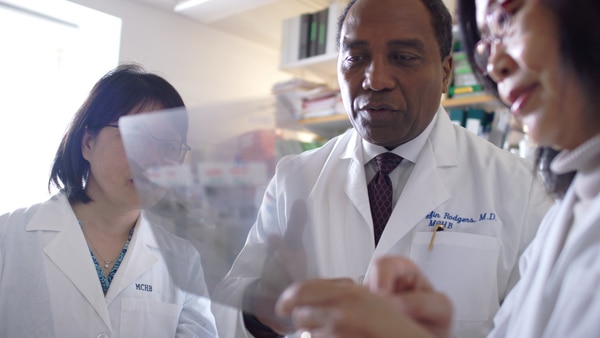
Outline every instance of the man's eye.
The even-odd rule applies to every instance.
[[[365,59],[364,58],[362,55],[351,55],[346,58],[346,60],[347,62],[352,63],[356,63],[361,61]]]
[[[348,70],[352,69],[356,69],[358,67],[365,64],[367,57],[361,54],[350,54],[352,55],[347,55],[344,59],[342,63],[342,69]]]
[[[397,63],[403,63],[403,64],[416,62],[419,58],[417,56],[410,54],[396,54],[392,56],[392,59]]]

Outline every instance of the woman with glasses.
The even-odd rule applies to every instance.
[[[470,60],[489,90],[497,94],[513,113],[528,129],[530,138],[539,145],[537,165],[544,173],[548,187],[557,196],[557,202],[544,219],[535,238],[520,260],[521,279],[508,295],[494,319],[494,328],[488,337],[596,337],[600,331],[600,302],[598,287],[600,283],[600,112],[600,0],[458,0],[458,17],[467,49],[471,51]],[[293,286],[281,297],[277,307],[281,316],[291,316],[296,326],[329,336],[408,337],[451,337],[452,306],[444,295],[435,292],[425,277],[414,264],[402,257],[384,257],[379,260],[368,281],[369,289],[344,281],[329,284],[329,289],[312,282]]]
[[[188,241],[175,237],[147,219],[141,211],[140,200],[135,188],[118,123],[120,117],[185,106],[174,87],[161,77],[147,72],[137,65],[120,65],[100,79],[74,117],[57,151],[51,171],[49,185],[53,184],[61,190],[46,202],[0,216],[0,337],[216,337],[214,318],[211,312],[199,254]],[[187,116],[166,122],[164,130],[169,132],[168,138],[159,137],[149,138],[145,145],[146,151],[155,151],[159,161],[181,162],[189,147],[185,145],[188,123]]]

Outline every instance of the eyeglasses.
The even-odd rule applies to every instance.
[[[164,159],[175,162],[182,162],[185,158],[186,154],[191,150],[190,146],[179,141],[159,139],[155,137],[148,131],[139,130],[139,131],[130,133],[135,135],[129,135],[131,139],[135,139],[137,145],[141,147],[156,146],[161,155]],[[115,124],[109,124],[105,127],[119,128],[119,126]]]
[[[503,6],[503,2],[499,1],[488,8],[485,20],[485,22],[488,29],[488,34],[482,34],[481,39],[476,44],[473,53],[475,64],[479,72],[483,75],[488,75],[487,67],[491,53],[492,45],[501,42],[506,35],[510,28],[512,16],[512,14],[507,12]]]

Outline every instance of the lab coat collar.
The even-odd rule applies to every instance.
[[[362,139],[358,132],[353,129],[348,131],[339,138],[341,139],[337,141],[338,143],[343,142],[343,138],[350,138],[344,152],[341,156],[341,159],[349,159],[354,161],[358,161],[359,163],[363,163],[362,154]]]
[[[354,130],[351,131],[346,133],[343,137],[350,137],[350,138],[345,151],[341,157],[341,160],[349,161],[348,166],[348,172],[345,180],[344,187],[345,194],[361,215],[365,223],[370,225],[372,229],[372,221],[368,196],[365,171],[362,147],[362,137]],[[357,182],[364,182],[364,184],[357,184]]]
[[[114,277],[106,296],[106,301],[108,305],[123,291],[128,287],[130,287],[137,278],[152,267],[159,259],[155,253],[158,246],[152,227],[144,215],[143,212],[135,228],[134,233],[130,242],[127,253]]]
[[[45,202],[37,205],[38,209],[25,227],[26,231],[61,231],[67,228],[67,222],[74,221],[78,224],[75,214],[74,214],[65,193],[57,193]],[[55,222],[54,220],[61,220]]]
[[[437,111],[430,124],[421,135],[405,144],[398,147],[396,149],[402,148],[403,150],[398,152],[398,155],[405,157],[414,162],[416,157],[422,156],[423,150],[428,144],[433,147],[433,152],[438,166],[441,167],[458,165],[455,134],[452,123],[447,113],[441,105]],[[351,159],[358,162],[363,165],[371,159],[364,158],[362,139],[357,131],[351,130],[341,137],[351,137],[341,159]],[[421,136],[427,136],[423,141]],[[419,153],[414,154],[415,150]]]
[[[429,137],[432,152],[438,167],[455,167],[459,165],[458,160],[457,145],[456,141],[455,126],[451,121],[448,114],[443,107],[440,106],[436,115],[436,122],[432,131]]]
[[[76,217],[65,194],[59,193],[46,202],[39,205],[38,209],[26,226],[26,231],[55,231],[56,235],[45,245],[44,252],[48,257],[67,277],[77,288],[104,321],[107,327],[111,327],[109,316],[104,297],[86,242]]]

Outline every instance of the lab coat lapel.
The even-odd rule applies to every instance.
[[[45,254],[66,276],[76,287],[104,321],[109,328],[110,322],[105,300],[90,253],[76,218],[69,203],[64,195],[59,195],[42,205],[27,227],[28,231],[42,230],[49,231],[57,231],[56,236],[50,240],[44,249]]]
[[[358,157],[362,155],[359,133],[354,133],[346,148],[346,150],[342,157],[344,159],[350,159],[348,166],[347,175],[344,186],[344,190],[346,195],[364,220],[364,224],[366,224],[372,228],[373,224],[370,212],[370,207],[367,188],[365,171],[363,161]]]
[[[520,282],[527,286],[527,298],[519,304],[521,313],[528,313],[527,318],[519,317],[514,319],[515,323],[514,327],[526,328],[530,331],[518,333],[526,337],[540,336],[540,333],[531,331],[541,327],[537,324],[545,321],[552,305],[548,303],[551,299],[544,295],[550,293],[559,288],[564,276],[558,263],[569,229],[565,224],[571,224],[572,208],[575,197],[570,190],[565,197],[563,203],[555,214],[549,214],[553,219],[551,226],[539,229],[534,242],[538,245],[537,250],[544,250],[538,260],[527,260],[526,269],[535,273],[522,275]],[[562,269],[566,269],[570,259],[562,259],[563,265]]]
[[[589,208],[589,212],[585,216],[576,226],[568,229],[564,226],[560,234],[561,239],[566,238],[564,246],[555,246],[555,256],[559,256],[553,275],[554,278],[557,278],[556,282],[560,282],[569,265],[581,253],[580,251],[589,248],[592,244],[600,240],[599,231],[597,222],[600,217],[600,196],[597,196],[592,204],[596,206]],[[574,193],[570,196],[568,195],[564,198],[571,197],[563,203],[567,207],[562,209],[565,214],[570,217],[571,216],[575,201]],[[561,221],[569,221],[565,215]]]
[[[438,114],[436,123],[416,162],[411,174],[395,206],[377,247],[375,251],[375,256],[385,254],[403,237],[408,233],[420,222],[424,219],[427,214],[452,197],[452,196],[443,179],[441,173],[448,168],[452,168],[458,165],[454,130],[445,112],[441,109]]]
[[[556,226],[556,227],[547,228],[548,234],[538,234],[535,236],[545,235],[546,237],[544,244],[544,254],[536,270],[536,277],[541,276],[540,280],[546,280],[550,273],[554,269],[560,254],[563,249],[570,227],[566,226]],[[554,224],[564,225],[572,223],[572,208],[576,197],[572,191],[568,191],[555,217]]]
[[[123,290],[132,285],[137,278],[152,267],[159,260],[154,252],[157,245],[150,225],[143,216],[135,230],[129,245],[128,250],[119,268],[116,273],[106,296],[106,301],[109,305]]]

